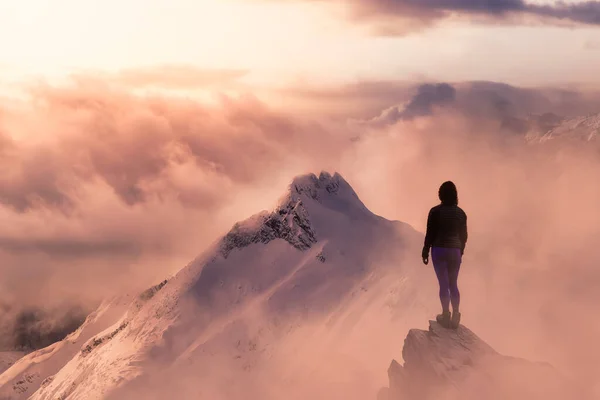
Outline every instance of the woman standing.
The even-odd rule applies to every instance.
[[[456,329],[459,325],[461,315],[459,311],[460,295],[457,283],[461,262],[468,236],[467,231],[467,215],[458,205],[458,196],[456,187],[452,181],[446,181],[440,187],[438,193],[441,203],[430,210],[428,217],[426,234],[422,254],[423,261],[426,266],[429,261],[429,249],[440,288],[439,294],[442,307],[442,313],[436,316],[436,321],[445,327]],[[450,311],[450,303],[452,307],[452,315]]]

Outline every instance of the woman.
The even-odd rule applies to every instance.
[[[459,271],[467,239],[467,215],[458,205],[457,189],[453,182],[447,181],[440,186],[438,194],[441,203],[430,210],[427,222],[427,228],[422,255],[423,261],[426,266],[429,261],[429,252],[431,247],[431,256],[435,272],[439,282],[440,290],[439,294],[442,307],[442,313],[436,316],[436,321],[445,327],[456,329],[459,325],[461,315],[459,311],[460,295],[457,283]],[[452,304],[452,314],[450,314],[450,304]]]

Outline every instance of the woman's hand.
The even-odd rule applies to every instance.
[[[427,265],[428,265],[429,259],[429,248],[425,247],[424,247],[422,251],[422,259],[424,264]]]

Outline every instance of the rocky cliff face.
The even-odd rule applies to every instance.
[[[379,400],[422,400],[433,399],[456,400],[495,399],[528,400],[537,399],[554,400],[571,398],[576,399],[585,398],[583,389],[574,385],[549,364],[532,362],[500,354],[467,328],[461,325],[458,330],[449,330],[442,327],[434,321],[430,321],[429,331],[411,329],[405,340],[403,350],[404,366],[393,360],[388,370],[389,380],[389,387],[381,390],[378,396]]]
[[[275,239],[282,239],[284,240],[299,250],[305,250],[311,247],[317,241],[315,233],[310,223],[309,216],[301,200],[294,201],[290,201],[280,205],[274,212],[264,212],[256,215],[243,223],[239,223],[235,224],[231,231],[224,237],[221,243],[221,253],[225,259],[234,248],[243,248],[255,243],[261,243],[265,244]]]

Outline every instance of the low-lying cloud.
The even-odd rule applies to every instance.
[[[456,89],[448,83],[441,83],[437,84],[424,84],[418,87],[417,92],[411,100],[401,109],[397,106],[389,108],[383,111],[381,115],[370,121],[375,124],[392,124],[401,120],[409,120],[418,117],[431,115],[434,111],[434,107],[442,107],[445,105],[451,104],[455,101],[456,95]]]
[[[189,261],[235,222],[271,203],[292,175],[313,161],[326,164],[340,156],[331,151],[341,139],[326,133],[319,124],[276,111],[251,95],[235,97],[221,96],[216,103],[169,95],[137,95],[122,83],[80,76],[67,84],[54,86],[43,84],[25,88],[23,98],[12,98],[1,105],[0,137],[0,212],[3,222],[0,232],[0,301],[27,309],[41,305],[51,307],[68,299],[92,306],[102,297],[127,290],[138,290],[163,279]]]
[[[462,274],[465,322],[504,353],[527,357],[552,359],[593,372],[600,353],[588,350],[600,331],[597,322],[588,320],[599,301],[596,288],[598,259],[591,249],[600,224],[591,212],[600,199],[600,192],[591,183],[600,180],[600,165],[591,145],[575,149],[524,145],[521,135],[502,136],[498,118],[525,116],[529,113],[585,114],[600,107],[598,94],[550,88],[526,89],[489,82],[411,84],[364,84],[322,92],[337,109],[359,102],[363,93],[369,108],[381,103],[379,111],[396,106],[401,117],[376,126],[346,123],[355,116],[353,107],[332,120],[286,108],[277,111],[253,96],[221,97],[217,103],[164,95],[136,95],[125,85],[88,78],[62,86],[43,85],[28,89],[25,100],[13,99],[2,107],[0,123],[0,268],[0,304],[8,304],[6,316],[14,327],[30,309],[44,306],[53,321],[64,321],[60,311],[74,304],[90,307],[106,295],[141,289],[162,280],[186,264],[235,222],[272,205],[294,174],[339,170],[373,211],[385,217],[409,222],[422,231],[428,208],[436,203],[437,185],[448,178],[457,182],[461,201],[470,216],[471,237]],[[302,93],[302,101],[311,102],[315,93],[294,89],[287,93]],[[45,325],[34,318],[35,328],[54,333],[54,324]],[[573,326],[582,326],[571,346],[565,340],[574,336]],[[505,335],[508,324],[515,335]],[[349,140],[358,133],[363,140]],[[370,128],[379,134],[365,134]]]
[[[480,81],[476,82],[442,83],[425,83],[412,88],[412,97],[400,103],[384,109],[376,116],[357,120],[359,125],[379,128],[393,125],[401,121],[408,121],[418,118],[431,116],[444,110],[463,115],[465,118],[490,122],[495,121],[504,131],[520,134],[525,134],[534,129],[547,131],[562,119],[597,112],[600,108],[600,96],[594,92],[586,93],[571,89],[549,88],[521,88],[501,83]],[[407,88],[403,92],[410,92]]]
[[[237,69],[202,69],[191,66],[181,65],[165,65],[142,68],[125,69],[116,73],[110,74],[105,78],[111,82],[134,87],[141,87],[154,86],[162,88],[182,89],[205,88],[208,86],[217,86],[225,84],[230,84],[245,76],[249,71]]]

